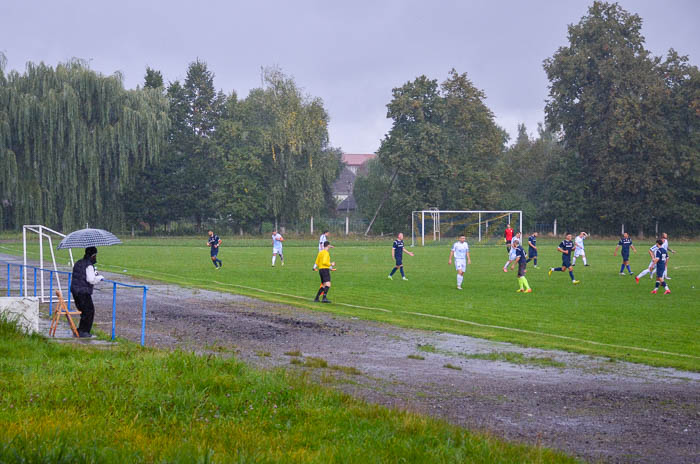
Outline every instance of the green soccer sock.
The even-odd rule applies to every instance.
[[[519,277],[518,280],[520,290],[523,290],[524,288],[523,277]]]
[[[520,279],[526,290],[529,290],[530,288],[529,284],[525,276],[522,276]]]

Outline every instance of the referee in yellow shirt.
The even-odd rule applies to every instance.
[[[327,297],[331,284],[330,272],[335,263],[330,261],[330,256],[329,252],[330,242],[326,240],[323,244],[323,249],[319,251],[315,263],[315,268],[318,268],[321,281],[321,285],[314,300],[315,302],[319,302],[319,298],[323,293],[322,303],[332,303]]]

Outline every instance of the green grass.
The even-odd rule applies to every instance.
[[[678,253],[671,255],[670,268],[672,295],[649,295],[654,284],[647,278],[637,285],[631,276],[619,276],[620,258],[612,256],[616,241],[589,241],[586,248],[591,267],[575,266],[575,276],[582,284],[573,287],[567,274],[558,272],[548,277],[546,268],[562,263],[554,241],[540,240],[539,270],[529,266],[528,278],[534,294],[518,294],[515,271],[501,272],[507,255],[503,246],[471,246],[472,265],[467,270],[462,292],[456,289],[454,267],[447,264],[451,242],[411,249],[417,256],[403,258],[408,281],[386,279],[393,265],[391,258],[391,241],[336,241],[330,257],[338,264],[329,298],[335,304],[319,305],[311,302],[318,288],[318,274],[310,271],[317,252],[313,241],[285,242],[285,266],[270,267],[271,249],[265,239],[241,239],[225,237],[220,255],[225,266],[218,272],[212,266],[204,239],[148,239],[126,240],[124,245],[100,249],[99,264],[101,269],[189,286],[236,293],[343,315],[387,322],[403,326],[463,334],[544,348],[555,348],[643,363],[700,371],[700,300],[696,286],[700,289],[700,246],[695,242],[671,243]],[[632,270],[638,272],[647,265],[649,241],[635,242],[639,252],[632,255]],[[21,243],[3,243],[1,250],[21,251]],[[67,255],[62,251],[58,259],[67,262]]]
[[[424,416],[385,409],[315,385],[302,376],[283,370],[257,371],[234,359],[217,356],[143,349],[127,342],[100,349],[87,345],[59,345],[41,337],[20,335],[11,324],[0,322],[0,462],[105,463],[173,462],[348,463],[385,462],[431,463],[472,462],[575,462],[570,458],[547,449],[508,443],[483,434],[476,434]]]

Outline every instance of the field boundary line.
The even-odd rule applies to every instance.
[[[402,311],[402,313],[452,321],[480,327],[496,329],[536,335],[586,343],[602,346],[635,350],[659,354],[670,355],[695,359],[700,359],[700,357],[686,354],[663,351],[631,346],[610,344],[572,337],[563,335],[551,334],[529,330],[485,324],[443,316],[414,312]]]

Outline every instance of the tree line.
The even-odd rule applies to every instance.
[[[354,192],[360,218],[370,219],[383,204],[372,231],[390,233],[410,225],[411,211],[436,207],[443,209],[522,209],[527,228],[556,219],[562,227],[615,234],[623,223],[631,233],[652,233],[657,225],[673,233],[696,234],[700,221],[700,71],[674,49],[658,58],[645,49],[641,18],[614,4],[597,1],[579,22],[568,27],[568,43],[542,62],[550,83],[544,122],[533,137],[522,124],[514,141],[498,126],[482,92],[464,74],[452,69],[443,83],[422,75],[394,89],[386,110],[392,124],[366,174],[356,180]],[[328,143],[328,114],[319,98],[303,94],[292,77],[273,67],[262,70],[262,85],[240,100],[234,90],[227,94],[215,89],[213,72],[200,59],[189,64],[185,79],[165,84],[161,72],[147,67],[142,88],[125,90],[120,75],[103,76],[78,59],[54,67],[29,63],[24,73],[6,72],[4,56],[0,54],[0,229],[17,230],[22,224],[41,223],[64,231],[91,225],[120,230],[162,231],[176,222],[191,224],[193,232],[215,224],[230,231],[260,233],[264,223],[286,225],[336,214],[331,188],[342,167],[341,151]]]
[[[386,115],[394,121],[365,177],[356,182],[355,194],[361,213],[370,218],[379,203],[386,198],[375,231],[391,231],[409,226],[411,211],[436,207],[443,209],[523,209],[528,231],[538,222],[551,223],[557,218],[561,229],[588,230],[610,234],[620,232],[622,224],[631,233],[653,233],[658,226],[675,233],[696,235],[700,224],[700,71],[672,48],[664,58],[654,56],[644,48],[641,18],[622,9],[619,5],[596,1],[579,23],[568,27],[568,42],[542,63],[549,80],[549,96],[545,107],[546,119],[533,138],[521,124],[513,144],[508,146],[506,134],[496,126],[493,115],[484,103],[484,95],[465,76],[453,70],[442,84],[423,75],[395,90]]]

